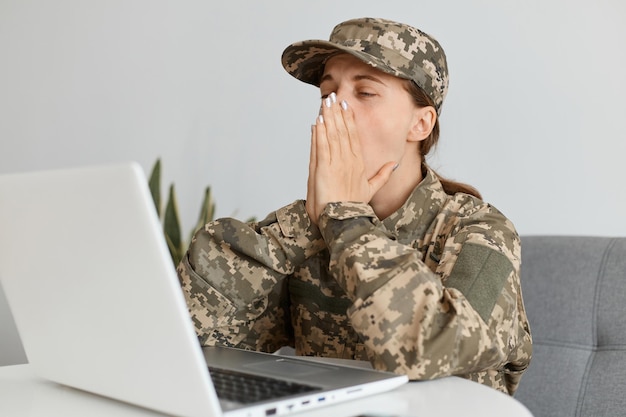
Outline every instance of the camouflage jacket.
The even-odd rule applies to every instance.
[[[402,207],[381,222],[368,204],[360,203],[330,203],[320,217],[319,228],[310,223],[303,201],[297,201],[276,211],[260,222],[248,224],[232,219],[222,219],[211,222],[195,234],[186,256],[178,267],[179,276],[198,336],[204,345],[224,345],[271,352],[283,346],[294,346],[297,354],[369,360],[375,368],[406,374],[414,380],[460,375],[513,395],[531,356],[531,336],[520,289],[520,240],[511,222],[492,206],[466,194],[447,195],[433,172],[429,171]]]

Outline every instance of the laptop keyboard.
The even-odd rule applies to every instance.
[[[269,377],[253,375],[224,369],[209,367],[211,377],[219,398],[244,404],[247,404],[299,394],[315,391],[320,388],[303,384],[291,382]]]

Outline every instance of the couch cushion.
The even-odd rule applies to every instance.
[[[524,299],[533,337],[533,357],[529,368],[523,377],[516,398],[523,402],[536,417],[549,416],[603,416],[624,415],[626,408],[626,324],[624,317],[626,310],[626,238],[545,236],[523,236],[522,241],[522,286]]]

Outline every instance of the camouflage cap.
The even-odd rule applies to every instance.
[[[411,26],[389,20],[374,18],[360,18],[343,22],[335,26],[328,41],[320,40],[309,40],[293,43],[285,49],[282,55],[282,64],[288,73],[301,81],[318,86],[323,73],[325,61],[331,56],[339,52],[345,52],[384,72],[415,82],[434,102],[437,112],[439,113],[448,88],[448,72],[445,54],[439,43],[431,36]]]

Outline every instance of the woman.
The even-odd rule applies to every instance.
[[[208,224],[196,234],[178,272],[200,340],[204,345],[223,345],[270,352],[291,345],[297,354],[369,360],[375,368],[406,374],[414,380],[460,375],[513,395],[531,357],[531,338],[519,284],[520,242],[512,223],[482,199],[472,187],[442,179],[425,164],[425,156],[439,137],[439,116],[449,81],[444,52],[434,38],[410,26],[381,19],[362,18],[337,24],[328,41],[305,41],[290,45],[283,54],[283,66],[295,78],[320,87],[322,99],[320,114],[312,127],[307,198],[279,209],[258,223],[246,224],[233,219],[221,219]]]

